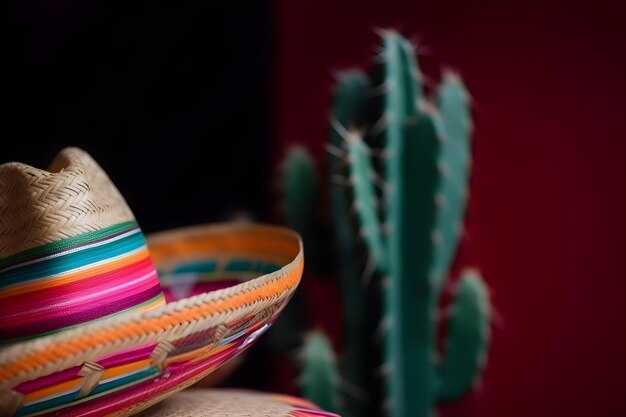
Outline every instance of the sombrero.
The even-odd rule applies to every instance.
[[[235,389],[225,389],[189,389],[168,398],[152,408],[141,413],[138,417],[266,417],[339,417],[339,415],[322,410],[307,400],[283,394],[265,393]]]
[[[298,235],[284,228],[253,224],[223,224],[195,227],[160,233],[150,237],[148,246],[126,202],[99,165],[84,151],[69,147],[60,153],[47,171],[18,163],[0,164],[0,415],[132,415],[199,380],[251,345],[274,321],[299,283],[303,266],[302,244]],[[174,284],[165,294],[174,298],[182,292],[186,297],[174,302],[166,302],[159,280],[157,269],[165,281]]]

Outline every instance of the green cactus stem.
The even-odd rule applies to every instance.
[[[332,119],[330,175],[345,179],[344,189],[333,188],[334,213],[341,253],[349,257],[358,245],[356,234],[360,235],[382,279],[383,297],[384,364],[381,368],[385,376],[388,414],[394,417],[409,416],[428,417],[439,400],[450,401],[465,393],[480,373],[479,358],[484,358],[488,343],[489,305],[486,289],[477,273],[463,273],[453,304],[449,335],[442,361],[438,361],[436,322],[441,291],[457,249],[468,195],[471,126],[468,94],[458,75],[446,71],[434,105],[425,100],[421,82],[422,78],[412,45],[395,31],[383,31],[382,36],[382,52],[372,73],[372,83],[360,73],[351,73],[339,79]],[[364,302],[368,297],[355,279],[360,265],[353,259],[345,259],[343,291],[347,306],[361,313]],[[346,312],[348,329],[359,326],[359,318]],[[373,99],[366,94],[368,89],[385,95]],[[350,222],[349,208],[356,212],[357,225]],[[372,160],[373,155],[384,155],[383,161]]]
[[[303,396],[323,409],[335,412],[338,410],[340,399],[339,384],[340,378],[335,356],[330,340],[321,331],[311,331],[305,337],[300,355],[300,365],[301,373],[299,378],[303,388]]]
[[[288,152],[282,164],[279,181],[282,206],[287,226],[295,230],[302,236],[305,250],[305,259],[310,260],[312,233],[317,183],[317,175],[314,160],[304,147],[293,147]],[[276,322],[268,332],[266,340],[272,350],[284,355],[291,355],[300,345],[302,337],[310,326],[310,322],[304,299],[303,290],[299,288],[295,293]]]
[[[481,373],[486,362],[487,348],[489,344],[491,315],[488,291],[478,271],[474,270],[466,270],[461,273],[461,278],[457,284],[454,298],[450,311],[449,328],[445,353],[445,360],[439,370],[440,383],[438,393],[439,398],[446,403],[458,398],[468,391]]]
[[[287,226],[299,232],[303,238],[303,241],[307,241],[311,233],[312,220],[314,216],[316,190],[317,188],[317,175],[314,160],[308,151],[304,147],[298,146],[290,149],[283,163],[282,187],[283,203],[283,207]]]
[[[355,207],[350,184],[356,177],[351,176],[349,160],[351,151],[358,152],[360,133],[353,127],[363,125],[365,118],[365,100],[371,85],[366,75],[359,71],[349,71],[339,75],[338,84],[334,92],[335,98],[332,113],[334,117],[330,131],[329,158],[331,181],[330,189],[336,242],[340,281],[343,298],[344,325],[346,334],[344,350],[341,361],[345,395],[342,416],[358,416],[377,415],[377,406],[381,400],[380,379],[370,371],[376,366],[380,348],[372,342],[379,318],[380,310],[380,300],[377,293],[370,289],[377,284],[377,277],[369,277],[365,260],[367,253],[359,235],[364,229],[357,220],[355,214],[363,215],[362,211]],[[364,164],[363,169],[367,177],[374,172],[368,158],[363,158]],[[369,217],[372,222],[378,221],[373,210]],[[372,193],[371,201],[373,206],[378,197]],[[369,186],[369,182],[363,182],[363,186]]]
[[[448,268],[454,257],[462,229],[463,220],[468,194],[470,147],[470,120],[469,97],[458,75],[448,71],[444,73],[443,81],[438,93],[438,108],[441,116],[438,120],[438,127],[443,140],[438,160],[440,172],[440,181],[438,191],[434,198],[437,204],[437,217],[434,231],[438,246],[431,272],[439,288],[447,277]]]

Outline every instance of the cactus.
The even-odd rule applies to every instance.
[[[310,330],[311,320],[306,309],[303,288],[299,288],[274,325],[268,332],[267,338],[270,348],[277,353],[288,356],[297,351],[296,359],[299,370],[299,380],[303,396],[323,409],[330,411],[338,411],[340,394],[339,385],[339,373],[336,363],[336,357],[329,338],[318,330]],[[314,243],[317,238],[316,229],[317,175],[314,160],[305,147],[293,147],[288,152],[282,164],[279,182],[282,209],[286,225],[295,230],[302,236],[307,264],[307,276],[310,271],[309,261],[319,258]]]
[[[285,219],[286,225],[299,233],[304,242],[310,242],[312,233],[314,205],[317,186],[317,175],[314,160],[303,146],[290,149],[282,164],[278,183],[281,197],[281,207]],[[289,355],[301,346],[303,337],[310,327],[309,319],[304,300],[303,290],[299,288],[294,294],[281,315],[268,332],[266,340],[271,350],[282,355]],[[305,245],[305,259],[310,259],[310,245]]]
[[[339,83],[335,91],[335,101],[331,113],[334,118],[333,125],[338,128],[331,128],[328,150],[331,155],[329,159],[331,182],[330,188],[337,252],[345,325],[345,349],[342,356],[342,377],[348,387],[355,387],[344,398],[344,415],[355,416],[375,416],[380,414],[378,406],[382,400],[380,378],[371,371],[377,367],[380,354],[380,346],[372,342],[380,317],[380,300],[377,293],[370,290],[378,277],[373,275],[373,265],[362,259],[368,254],[358,235],[360,228],[353,215],[354,209],[352,193],[348,178],[350,178],[350,166],[347,162],[348,156],[344,144],[344,126],[351,130],[364,123],[366,94],[370,86],[369,80],[363,73],[351,72],[339,74]]]
[[[384,336],[382,373],[385,377],[386,410],[390,416],[430,416],[437,401],[451,401],[465,393],[482,369],[489,339],[489,303],[487,291],[476,270],[462,273],[452,305],[447,343],[440,361],[437,346],[437,313],[442,290],[458,245],[468,193],[471,126],[468,95],[458,75],[446,71],[437,95],[436,106],[424,98],[419,67],[411,44],[394,31],[383,31],[382,36],[382,51],[377,57],[370,81],[362,72],[352,72],[341,75],[335,95],[330,143],[333,209],[339,243],[347,327],[353,334],[348,340],[346,361],[355,363],[345,366],[347,382],[358,384],[364,382],[363,369],[368,361],[355,351],[368,342],[369,334],[365,329],[372,298],[371,293],[379,285],[383,288],[381,330]],[[374,266],[380,279],[364,288],[356,257],[358,250],[357,231],[363,239],[369,255],[369,264]],[[350,209],[356,213],[356,225],[349,214]],[[362,409],[352,414],[364,415]]]
[[[283,163],[282,184],[283,206],[287,226],[299,232],[304,240],[310,239],[317,184],[317,175],[314,160],[306,149],[302,147],[293,147],[288,153]]]
[[[300,383],[303,388],[303,396],[326,411],[337,411],[340,399],[339,382],[339,372],[337,368],[335,354],[330,341],[321,331],[311,331],[305,337],[303,346],[300,355],[301,370]]]

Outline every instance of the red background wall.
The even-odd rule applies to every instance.
[[[303,0],[276,2],[277,74],[276,121],[279,144],[306,143],[323,159],[322,146],[327,136],[327,118],[332,82],[331,71],[357,66],[367,66],[377,40],[371,29],[375,26],[397,28],[407,35],[418,35],[431,53],[421,58],[428,75],[437,79],[439,65],[448,64],[461,71],[475,99],[475,133],[472,196],[462,257],[465,263],[480,265],[489,284],[502,323],[495,327],[490,360],[481,389],[443,412],[443,416],[626,416],[626,258],[626,78],[626,13],[616,3],[577,5],[562,1],[546,7],[523,2],[515,4],[440,1],[422,2],[380,1],[376,2]]]

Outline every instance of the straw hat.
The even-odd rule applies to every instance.
[[[282,394],[260,393],[252,391],[228,389],[213,389],[209,390],[189,389],[172,396],[150,409],[142,413],[138,417],[235,417],[249,417],[254,416],[265,417],[269,416],[276,417],[340,417],[335,414],[323,411],[313,404],[305,400]]]
[[[149,240],[149,254],[143,235],[124,199],[98,164],[86,152],[69,147],[60,153],[47,171],[18,163],[0,164],[0,416],[38,415],[54,411],[61,415],[132,415],[194,383],[244,350],[271,325],[298,285],[303,267],[302,245],[298,235],[284,228],[249,224],[224,224],[181,229],[152,236]],[[164,287],[166,296],[173,299],[182,294],[186,298],[166,303],[156,270],[169,288]]]

